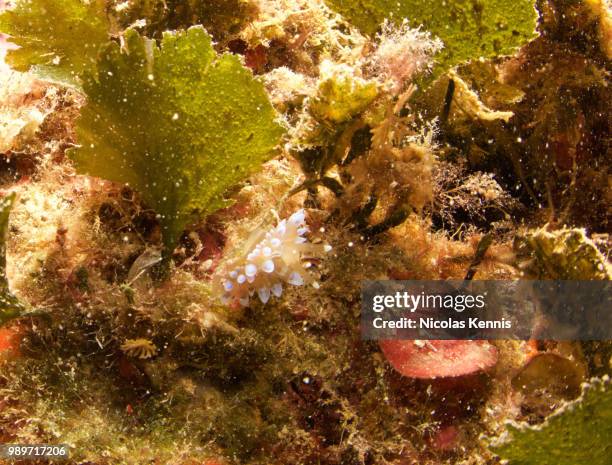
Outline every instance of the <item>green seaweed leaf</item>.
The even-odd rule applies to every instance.
[[[326,0],[331,7],[343,15],[352,23],[367,34],[373,34],[386,18],[397,23],[406,18],[412,27],[422,26],[443,41],[445,48],[439,53],[436,74],[464,62],[482,57],[487,58],[513,53],[520,46],[535,37],[537,17],[534,0],[518,0],[514,1],[500,0]]]
[[[80,147],[70,153],[80,172],[129,185],[139,191],[146,203],[158,213],[162,227],[166,254],[170,253],[180,234],[195,212],[203,216],[228,204],[222,195],[269,159],[283,132],[263,87],[240,62],[237,56],[229,54],[217,55],[213,49],[210,37],[202,27],[197,26],[184,31],[165,33],[160,46],[132,30],[126,32],[123,50],[118,44],[110,44],[100,56],[97,75],[85,74],[83,87],[89,99],[77,124],[77,135]]]
[[[33,67],[35,72],[42,77],[69,83],[75,83],[78,76],[84,71],[94,66],[99,50],[109,39],[110,24],[106,16],[104,0],[18,0],[14,8],[0,14],[0,31],[11,36],[11,41],[21,48],[9,51],[6,61],[17,71],[28,71]]]
[[[20,316],[26,309],[14,295],[10,292],[8,282],[6,275],[6,239],[8,231],[8,222],[11,209],[15,198],[15,193],[0,199],[0,326],[10,320]]]
[[[590,383],[584,385],[581,397],[567,404],[552,415],[541,425],[533,426],[513,423],[509,424],[505,434],[490,445],[492,450],[511,465],[575,465],[579,464],[600,465],[609,465],[612,454],[612,445],[610,441],[612,434],[612,389],[609,378],[605,377],[601,379],[593,378]]]

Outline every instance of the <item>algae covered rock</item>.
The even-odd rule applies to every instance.
[[[378,93],[375,83],[364,81],[347,75],[332,76],[320,83],[316,96],[310,104],[310,110],[315,118],[325,124],[339,124],[346,123],[365,110],[373,101],[377,97]]]
[[[609,280],[612,276],[609,263],[593,242],[587,237],[584,229],[563,229],[555,231],[548,231],[544,228],[533,231],[529,231],[516,238],[515,245],[520,257],[525,259],[521,264],[522,269],[539,278],[570,280]]]
[[[223,40],[232,35],[237,33],[244,24],[256,14],[256,3],[252,0],[141,0],[127,2],[119,0],[113,0],[114,8],[123,25],[140,24],[147,36],[161,37],[163,31],[180,29],[190,26],[200,24],[217,40]]]
[[[612,435],[612,389],[608,376],[601,379],[593,378],[589,383],[584,384],[581,397],[574,401],[568,403],[553,414],[542,425],[530,426],[525,424],[509,423],[507,432],[491,443],[491,449],[510,465],[574,465],[579,464],[608,465],[612,452],[610,442]]]

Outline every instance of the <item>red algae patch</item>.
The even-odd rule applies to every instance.
[[[16,358],[21,355],[20,346],[23,335],[24,334],[22,326],[18,325],[13,325],[0,328],[0,357]]]
[[[457,340],[433,340],[429,341],[401,340],[383,340],[378,343],[386,359],[394,369],[404,376],[415,378],[427,379],[462,376],[486,370],[494,366],[498,360],[497,350],[494,346],[485,341]]]

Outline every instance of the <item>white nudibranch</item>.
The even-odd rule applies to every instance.
[[[312,282],[316,288],[318,283],[314,282],[307,270],[312,264],[307,258],[313,258],[331,250],[331,246],[324,244],[311,244],[304,236],[309,230],[305,222],[305,210],[299,210],[286,219],[279,222],[277,226],[268,231],[249,253],[240,261],[238,266],[234,266],[222,278],[223,293],[220,300],[225,304],[238,302],[243,306],[248,306],[251,297],[256,294],[262,303],[267,303],[271,296],[280,297],[285,284],[300,286]]]

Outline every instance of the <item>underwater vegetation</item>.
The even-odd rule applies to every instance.
[[[100,55],[96,76],[83,76],[83,88],[89,99],[77,122],[76,131],[80,146],[68,154],[74,159],[78,171],[131,186],[140,193],[143,199],[159,216],[164,245],[171,251],[194,211],[204,216],[225,206],[223,194],[273,155],[272,149],[279,141],[283,130],[274,120],[274,114],[261,83],[255,81],[234,55],[228,54],[218,57],[212,46],[212,40],[203,28],[195,26],[184,32],[165,33],[158,48],[152,39],[143,38],[133,29],[125,33],[123,51],[118,44],[112,43]]]
[[[11,293],[6,276],[6,238],[8,231],[8,223],[10,210],[14,201],[15,196],[12,194],[3,198],[0,202],[0,322],[4,323],[9,320],[18,317],[25,309],[24,305],[20,302],[18,298]]]
[[[521,463],[532,463],[537,464],[552,460],[558,463],[585,463],[604,464],[609,461],[609,454],[601,445],[610,434],[612,411],[612,403],[608,376],[601,379],[594,378],[590,383],[584,383],[582,395],[575,400],[566,404],[547,419],[545,423],[536,426],[512,425],[493,447],[503,456]],[[584,445],[577,448],[576,442]]]
[[[0,2],[0,330],[0,437],[3,443],[67,444],[74,464],[265,465],[489,465],[608,464],[610,458],[612,343],[608,341],[364,341],[360,335],[360,285],[364,279],[508,279],[610,280],[610,158],[612,15],[608,0],[13,0]]]

